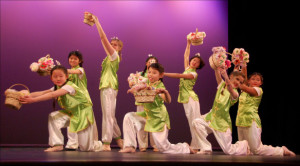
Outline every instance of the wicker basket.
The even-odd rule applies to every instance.
[[[92,14],[88,12],[85,12],[84,15],[84,20],[83,21],[84,23],[89,25],[92,26],[96,23],[89,20],[93,19],[92,18]]]
[[[5,97],[6,95],[5,104],[6,106],[15,110],[19,110],[20,109],[22,105],[19,101],[20,100],[18,99],[26,93],[30,94],[29,93],[29,91],[28,87],[22,84],[14,84],[5,91]],[[26,88],[26,90],[17,91],[13,89],[10,89],[15,86],[16,86],[18,85],[22,86]]]
[[[217,61],[214,54],[212,55],[211,55],[209,59],[209,63],[212,69],[216,70],[219,66],[217,65]]]
[[[154,100],[156,95],[156,91],[154,90],[141,90],[139,91],[134,93],[134,95],[136,102],[143,103],[150,103],[154,102]]]

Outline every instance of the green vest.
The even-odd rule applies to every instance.
[[[118,80],[117,72],[119,68],[120,59],[119,56],[113,61],[111,61],[109,55],[107,55],[107,57],[103,60],[102,64],[102,68],[100,82],[99,88],[100,90],[104,88],[111,88],[115,90],[118,90],[119,85]]]
[[[83,68],[79,66],[77,66],[71,69],[74,70],[81,68],[83,71],[82,77],[80,80],[79,75],[80,74],[69,74],[68,80],[72,82],[81,89],[85,91],[85,94],[87,98],[89,98],[92,103],[87,87],[87,80],[85,72]]]
[[[195,101],[199,101],[197,94],[194,92],[193,87],[195,85],[197,78],[197,77],[193,79],[190,79],[180,78],[179,91],[178,102],[181,103],[188,103],[190,97]],[[191,69],[187,69],[182,73],[184,74],[188,74],[192,72],[196,72],[196,69],[193,69],[189,68]]]
[[[67,94],[58,97],[58,103],[63,110],[60,110],[60,112],[64,113],[70,116],[70,127],[69,131],[72,132],[77,132],[81,131],[85,129],[89,126],[94,123],[94,115],[92,107],[92,103],[90,101],[86,96],[84,91],[70,81],[69,81],[65,84],[71,86],[76,90],[75,95]],[[62,87],[57,87],[58,90]]]
[[[236,126],[243,127],[249,127],[252,125],[253,121],[255,121],[258,127],[261,128],[261,122],[260,118],[258,114],[258,108],[260,104],[262,98],[262,94],[263,94],[262,88],[258,87],[261,91],[261,95],[259,96],[252,96],[249,94],[245,92],[242,92],[239,98],[239,103],[237,116],[236,121]]]
[[[229,91],[227,89],[225,85],[227,84],[223,81],[224,82],[221,82],[216,94],[214,101],[213,106],[210,112],[208,113],[207,114],[205,118],[206,121],[210,121],[210,127],[218,131],[225,132],[229,127],[232,131],[232,124],[229,112],[230,107],[236,103],[238,99],[234,100],[230,99],[232,98]],[[234,90],[237,92],[237,91],[235,88]]]
[[[144,131],[151,132],[161,132],[164,130],[164,126],[167,125],[168,129],[170,129],[170,121],[168,113],[163,100],[159,95],[156,95],[155,100],[153,103],[143,103],[144,109],[144,111],[142,112],[136,112],[136,114],[145,118],[146,118],[146,122],[145,126]],[[157,81],[152,87],[156,89],[158,88],[162,88],[165,89],[165,88],[164,84],[160,81]]]

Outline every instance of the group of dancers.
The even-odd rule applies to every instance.
[[[157,57],[151,56],[147,57],[145,68],[140,74],[147,79],[147,86],[157,92],[153,103],[135,103],[137,107],[137,112],[127,112],[123,120],[123,129],[124,139],[121,138],[121,131],[115,117],[116,101],[119,85],[117,73],[122,56],[123,41],[115,37],[109,41],[97,17],[93,15],[89,21],[95,23],[104,49],[107,55],[103,61],[99,88],[102,113],[102,140],[98,140],[98,131],[93,111],[93,105],[87,89],[87,80],[83,66],[83,55],[78,51],[71,51],[68,57],[71,70],[59,65],[54,66],[50,73],[51,80],[54,84],[53,88],[41,91],[33,92],[19,99],[22,104],[29,104],[54,99],[60,105],[61,110],[50,113],[48,122],[49,136],[49,147],[44,152],[53,152],[66,150],[94,151],[111,151],[110,145],[114,138],[120,148],[121,153],[134,153],[138,147],[141,152],[147,151],[149,138],[154,151],[158,151],[162,153],[181,154],[187,153],[208,155],[212,153],[212,145],[206,138],[212,132],[224,153],[230,155],[264,155],[295,156],[295,154],[284,146],[278,147],[263,145],[261,141],[261,122],[258,113],[258,109],[263,93],[261,86],[263,82],[262,74],[254,73],[247,77],[247,70],[246,66],[240,71],[233,71],[228,75],[224,67],[215,68],[215,75],[218,86],[212,108],[207,114],[201,116],[199,98],[193,89],[198,76],[196,70],[201,69],[205,64],[199,53],[190,58],[191,40],[188,39],[184,57],[184,65],[185,69],[183,73],[168,73],[164,71],[164,67],[159,63]],[[171,144],[168,139],[168,132],[170,128],[170,119],[164,103],[171,103],[171,97],[162,80],[163,76],[180,79],[178,101],[183,104],[192,137],[191,144],[183,143]],[[228,109],[238,101],[239,103],[236,123],[238,130],[238,141],[232,145],[232,125]],[[68,142],[64,148],[64,137],[61,131],[62,128],[68,128]],[[127,92],[134,93],[133,89]],[[240,95],[237,89],[242,90]]]

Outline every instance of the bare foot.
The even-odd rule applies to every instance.
[[[118,146],[122,149],[123,149],[123,139],[117,139],[116,141]]]
[[[60,146],[56,146],[48,148],[45,150],[43,151],[46,152],[54,152],[63,151],[63,146],[62,145]]]
[[[126,147],[122,149],[118,152],[123,153],[134,153],[136,151],[135,148],[131,147]]]
[[[159,149],[155,147],[153,147],[153,152],[159,152]]]
[[[212,151],[204,150],[199,150],[201,151],[197,152],[197,154],[204,155],[211,155],[212,153]]]
[[[296,156],[294,152],[290,151],[287,147],[283,146],[282,147],[284,151],[283,155],[286,156]]]
[[[111,151],[110,145],[106,144],[103,144],[102,146],[102,150],[100,151]]]
[[[142,152],[146,152],[147,148],[140,148],[139,151]]]
[[[250,147],[249,144],[247,140],[245,140],[247,143],[247,154],[245,155],[252,155],[254,154],[250,151]]]
[[[189,146],[190,152],[190,154],[196,154],[198,152],[196,151]]]

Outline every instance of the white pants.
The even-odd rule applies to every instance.
[[[65,147],[68,149],[77,149],[79,145],[78,144],[78,137],[77,133],[75,133],[69,132],[69,127],[67,127],[67,135],[68,139],[67,143]]]
[[[70,117],[67,115],[58,111],[55,111],[51,113],[50,112],[48,121],[49,139],[49,145],[52,146],[59,145],[63,145],[64,143],[64,138],[61,132],[61,129],[64,128],[68,127],[70,122]],[[95,133],[96,123],[94,123],[94,124],[81,131],[77,132],[79,149],[82,151],[100,151],[102,146],[102,145],[101,141],[98,141],[98,136],[96,131]]]
[[[238,131],[238,138],[240,141],[243,140],[247,140],[250,147],[251,152],[254,154],[260,155],[277,156],[283,156],[284,152],[282,148],[283,147],[274,147],[266,145],[263,145],[261,141],[261,137],[262,129],[257,127],[257,125],[253,120],[251,127],[237,127]]]
[[[194,101],[190,96],[188,103],[184,103],[183,106],[185,111],[185,115],[186,115],[189,125],[192,139],[190,145],[192,149],[200,149],[200,144],[201,140],[197,137],[193,127],[192,125],[192,121],[197,118],[199,118],[201,117],[200,110],[200,105],[199,101]]]
[[[209,127],[209,123],[205,121],[203,117],[195,119],[192,123],[192,124],[195,130],[197,136],[201,141],[200,145],[200,149],[206,151],[212,151],[212,148],[210,143],[207,139],[208,134],[209,134],[213,133],[215,137],[221,148],[225,154],[234,155],[247,155],[247,149],[248,145],[247,141],[238,141],[234,144],[232,144],[232,133],[229,127],[226,132],[222,132],[212,129],[214,128]]]
[[[145,130],[141,130],[137,132],[137,138],[140,150],[142,148],[148,148],[148,132],[144,131]],[[150,144],[151,146],[156,148],[156,146],[153,139],[152,134],[149,134],[150,142]],[[137,112],[141,112],[144,111],[144,107],[141,105],[137,105]]]
[[[69,127],[67,127],[67,135],[68,139],[67,144],[65,147],[68,149],[77,149],[79,145],[78,144],[78,137],[77,133],[69,132]],[[94,122],[95,124],[93,128],[95,136],[95,140],[98,140],[98,131],[95,119]]]
[[[125,115],[123,122],[124,143],[124,148],[127,147],[132,147],[137,148],[136,135],[139,131],[144,130],[146,119],[138,115],[134,112],[130,112]],[[166,125],[163,132],[151,132],[155,144],[159,150],[160,152],[165,153],[177,154],[178,153],[190,153],[189,145],[186,143],[171,144],[168,140],[168,130]]]
[[[115,115],[116,105],[116,100],[118,91],[111,88],[104,88],[106,89],[101,89],[100,93],[100,97],[102,110],[102,142],[108,144],[110,144],[112,140],[112,138],[117,138],[121,136],[121,132],[116,119]]]

